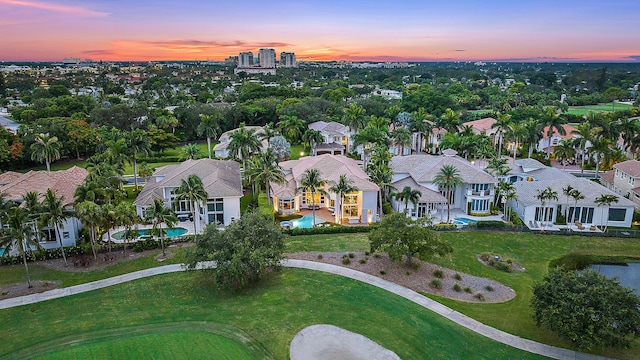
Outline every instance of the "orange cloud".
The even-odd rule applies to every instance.
[[[108,16],[110,13],[94,11],[89,9],[80,7],[41,2],[36,1],[20,0],[0,0],[0,4],[12,5],[15,6],[39,9],[44,10],[55,12],[71,14],[83,16],[96,17],[101,17]]]

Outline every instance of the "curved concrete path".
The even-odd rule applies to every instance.
[[[369,274],[347,268],[334,265],[310,261],[289,259],[282,263],[286,267],[314,270],[342,276],[370,284],[400,296],[424,307],[466,328],[491,339],[516,348],[533,353],[557,359],[575,359],[586,360],[607,358],[556,347],[525,339],[488,326],[409,289]],[[142,278],[187,270],[183,264],[172,264],[134,272],[88,283],[15,298],[0,300],[0,309],[4,309],[48,300],[86,292]],[[198,269],[210,268],[216,265],[212,262],[205,262],[198,265]]]

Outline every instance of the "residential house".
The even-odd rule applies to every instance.
[[[213,147],[214,153],[217,158],[227,158],[232,155],[228,152],[228,147],[231,141],[231,135],[239,129],[234,129],[223,133],[218,140],[220,142]],[[259,126],[245,126],[245,130],[255,130],[255,134],[259,136],[264,133],[263,127]],[[261,151],[266,151],[269,146],[267,139],[264,139],[261,141],[262,147]]]
[[[428,216],[438,218],[438,211],[440,220],[446,217],[446,205],[448,201],[452,210],[471,215],[479,215],[490,214],[491,206],[494,196],[494,188],[498,181],[493,177],[459,156],[455,150],[447,149],[442,151],[443,155],[420,155],[398,156],[393,157],[390,165],[394,173],[391,184],[400,192],[406,186],[419,190],[422,194],[417,204],[408,203],[407,213],[414,218]],[[464,184],[454,189],[448,194],[447,189],[439,187],[435,182],[436,175],[446,165],[455,166]],[[392,205],[396,211],[404,211],[404,203],[392,198]]]
[[[424,134],[415,132],[412,133],[412,142],[411,149],[413,153],[418,153],[418,147],[420,150],[420,152],[429,152],[433,154],[437,153],[439,148],[439,144],[442,139],[447,132],[447,130],[440,128],[433,127],[434,124],[430,121],[424,120],[425,122],[429,123],[432,129],[428,134]]]
[[[301,209],[309,208],[315,203],[317,207],[327,209],[334,212],[334,221],[338,222],[340,218],[339,213],[340,197],[328,189],[339,181],[340,175],[345,175],[354,182],[351,184],[359,190],[345,196],[342,208],[342,220],[349,223],[369,223],[377,221],[377,204],[379,187],[369,180],[368,176],[353,159],[339,155],[324,154],[316,156],[303,157],[298,160],[290,160],[279,163],[285,174],[285,183],[281,185],[271,183],[271,197],[273,201],[274,211],[287,214],[297,212]],[[328,181],[324,188],[328,195],[316,194],[313,201],[310,193],[297,191],[301,186],[300,179],[307,169],[316,169],[320,172],[321,178]]]
[[[494,145],[498,144],[499,140],[499,135],[497,129],[492,127],[497,121],[496,119],[489,117],[488,118],[478,119],[480,120],[469,121],[462,124],[463,126],[467,126],[471,127],[474,134],[479,135],[479,134],[486,135],[491,138]]]
[[[323,140],[321,144],[315,144],[312,148],[311,156],[326,154],[339,155],[343,155],[352,150],[352,142],[351,138],[354,133],[348,126],[335,122],[330,122],[318,121],[308,125],[309,129],[315,130],[321,133]]]
[[[195,220],[195,233],[200,233],[202,224],[215,224],[219,226],[225,226],[240,217],[240,199],[243,194],[242,184],[239,164],[234,161],[206,159],[188,160],[178,165],[168,165],[157,169],[134,201],[138,215],[144,219],[146,209],[152,205],[155,198],[163,201],[166,207],[172,208],[180,220],[185,220],[193,217],[193,212],[190,201],[174,201],[176,196],[175,191],[190,175],[197,175],[202,180],[204,188],[207,193],[207,199],[206,204],[200,204],[198,213]]]
[[[30,171],[24,174],[13,172],[7,172],[0,175],[0,192],[4,193],[7,199],[22,204],[24,195],[28,192],[33,191],[37,192],[40,196],[41,202],[48,189],[51,189],[58,197],[62,197],[64,206],[71,209],[73,207],[74,195],[77,187],[83,183],[88,174],[87,170],[75,166],[69,169],[57,171]],[[81,222],[75,217],[66,218],[60,229],[63,246],[73,246],[77,245],[78,233],[82,226]],[[53,227],[44,226],[38,236],[39,241],[43,248],[48,249],[59,247],[58,236]]]
[[[553,155],[554,147],[564,140],[572,140],[577,138],[578,136],[572,133],[576,129],[572,126],[567,124],[563,124],[562,126],[566,135],[561,135],[554,127],[551,137],[551,153]],[[549,138],[548,133],[549,127],[545,126],[542,133],[542,137],[536,146],[536,150],[540,152],[546,152],[549,145]]]
[[[612,204],[610,208],[598,205],[595,200],[604,194],[616,194],[607,188],[587,179],[576,177],[559,169],[546,166],[533,159],[524,159],[510,165],[511,169],[508,178],[513,184],[518,199],[509,200],[507,204],[514,210],[530,229],[553,228],[560,215],[566,217],[568,225],[576,229],[577,225],[594,230],[596,226],[604,225],[624,227],[630,227],[633,216],[635,205],[632,201],[620,196],[617,203]],[[574,199],[564,195],[563,191],[569,185],[586,197],[576,203]],[[557,194],[558,199],[551,199],[545,200],[544,205],[538,194],[548,188]]]
[[[635,204],[640,206],[640,161],[634,160],[628,160],[614,165],[612,170],[604,173],[600,173],[601,183],[608,188],[617,194],[634,202]]]

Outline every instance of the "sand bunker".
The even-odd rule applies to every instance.
[[[319,324],[307,327],[297,333],[290,345],[290,356],[291,360],[399,360],[400,358],[393,352],[381,346],[375,342],[362,335],[345,330],[336,326]]]

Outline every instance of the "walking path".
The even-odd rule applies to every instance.
[[[286,267],[314,270],[342,276],[370,284],[400,296],[424,307],[470,330],[494,340],[513,347],[533,353],[557,359],[575,359],[584,360],[607,359],[600,356],[572,351],[567,349],[552,346],[525,339],[488,326],[466,316],[420,294],[412,290],[371,275],[351,269],[334,265],[310,261],[289,259],[282,264]],[[4,309],[48,300],[86,292],[126,282],[156,275],[177,272],[187,270],[183,264],[172,264],[134,272],[88,283],[15,298],[0,300],[0,309]],[[199,269],[214,267],[215,263],[209,262],[198,264]]]

